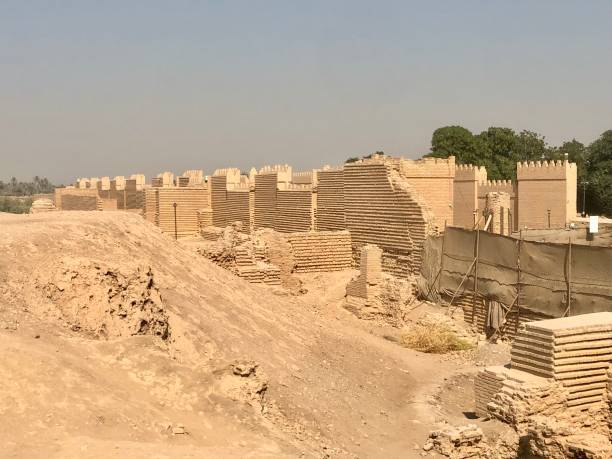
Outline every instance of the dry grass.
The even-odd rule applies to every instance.
[[[469,342],[459,337],[445,324],[440,324],[436,325],[416,325],[410,328],[402,337],[401,344],[406,347],[422,352],[429,353],[442,354],[453,351],[459,351],[471,349],[474,346]]]

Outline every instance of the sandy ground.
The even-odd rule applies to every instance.
[[[0,434],[0,457],[132,457],[163,458],[188,457],[323,457],[402,458],[419,457],[428,432],[446,421],[457,424],[477,422],[493,435],[502,427],[470,419],[473,406],[472,378],[479,365],[508,362],[507,346],[486,345],[460,356],[427,355],[404,348],[393,342],[399,331],[382,323],[359,320],[341,306],[345,284],[355,272],[301,275],[307,293],[297,297],[277,288],[251,285],[200,257],[187,246],[164,235],[137,215],[117,212],[56,212],[36,215],[0,215],[0,413],[4,422]],[[413,311],[414,317],[436,307],[424,304]]]

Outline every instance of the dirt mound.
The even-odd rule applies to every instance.
[[[417,354],[352,325],[339,306],[337,312],[322,317],[319,295],[280,295],[270,287],[250,284],[203,258],[180,241],[175,241],[138,216],[121,212],[51,212],[20,216],[0,215],[0,353],[0,413],[6,421],[0,432],[0,456],[21,457],[324,457],[400,457],[428,432],[433,418],[425,393],[451,371],[434,359],[424,362]],[[343,285],[338,285],[338,303],[343,297]]]
[[[48,304],[42,303],[44,312],[58,311],[63,319],[74,329],[81,329],[101,337],[114,337],[149,334],[154,335],[166,340],[170,334],[168,316],[165,311],[160,293],[154,283],[151,266],[139,266],[128,263],[114,266],[86,259],[62,258],[54,268],[41,273],[36,282]]]

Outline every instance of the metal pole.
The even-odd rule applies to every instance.
[[[173,203],[174,213],[174,222],[175,236],[175,240],[179,239],[178,238],[177,229],[177,203],[175,202]]]
[[[478,285],[478,269],[479,249],[480,231],[479,227],[476,234],[475,253],[475,258],[474,279],[473,286],[472,309],[472,323],[473,325],[475,314],[475,307]]]
[[[563,317],[564,317],[570,314],[570,310],[572,306],[572,236],[570,235],[569,243],[567,246],[567,268],[566,272],[567,280],[567,307],[563,313]]]
[[[520,305],[521,283],[521,270],[520,263],[521,251],[523,243],[522,229],[520,229],[520,237],[518,245],[517,260],[517,296],[516,300],[517,308],[517,316],[515,324],[515,336],[518,331],[519,324],[520,320]]]

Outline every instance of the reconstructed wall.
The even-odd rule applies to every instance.
[[[252,227],[252,214],[250,202],[250,195],[251,193],[249,184],[244,184],[240,185],[230,186],[227,192],[226,211],[227,213],[228,225],[238,221],[242,222],[244,232],[249,233]]]
[[[325,167],[322,171],[318,171],[317,176],[316,229],[321,231],[340,230],[346,229],[346,218],[344,188],[344,172],[343,168],[339,168],[333,169]]]
[[[232,222],[230,214],[230,204],[228,204],[228,187],[240,183],[240,170],[235,168],[228,168],[216,170],[210,180],[210,185],[211,207],[213,210],[213,225],[220,227],[229,226]],[[248,225],[248,219],[247,222],[242,222]]]
[[[415,160],[399,159],[399,172],[408,182],[432,212],[435,224],[440,231],[444,229],[445,224],[453,225],[453,203],[455,168],[455,158],[452,156],[448,158],[426,158]]]
[[[152,223],[155,223],[156,219],[157,206],[158,198],[158,187],[152,187],[144,190],[144,204],[143,215],[146,220]]]
[[[382,271],[382,250],[374,245],[366,245],[361,249],[360,270],[360,274],[349,282],[346,288],[346,296],[347,304],[359,311],[360,315],[368,316],[368,309],[378,310],[379,306],[378,296],[379,292],[379,285],[382,279],[381,275]]]
[[[350,268],[352,263],[351,244],[351,234],[347,231],[321,231],[319,232],[313,232],[291,233],[287,237],[291,246],[295,264],[294,270],[297,272],[321,272],[341,270]]]
[[[198,210],[206,207],[206,189],[194,187],[178,188],[180,187],[166,188],[156,188],[157,194],[157,203],[155,223],[159,226],[162,232],[167,233],[171,235],[175,235],[175,222],[176,220],[176,234],[179,237],[185,237],[194,236],[199,233],[198,214]],[[176,219],[175,219],[174,204],[176,203]]]
[[[351,234],[354,255],[358,256],[361,246],[368,244],[377,244],[383,251],[383,270],[399,277],[407,277],[411,271],[416,272],[420,266],[421,249],[426,236],[433,231],[433,221],[431,213],[408,182],[394,167],[393,163],[377,158],[370,160],[346,164],[344,170],[346,217],[346,225]]]
[[[58,210],[77,210],[88,211],[101,210],[98,194],[98,190],[94,189],[66,188],[56,188],[54,192],[54,201],[55,205]]]
[[[488,180],[480,184],[478,188],[478,214],[483,216],[487,205],[487,195],[490,193],[504,193],[508,195],[510,200],[509,208],[509,222],[512,222],[510,229],[512,231],[516,230],[518,221],[517,222],[516,188],[516,184],[510,180]],[[485,223],[485,219],[483,218],[480,223],[480,227],[483,227]]]
[[[510,222],[511,216],[511,201],[509,193],[499,192],[489,192],[486,196],[486,207],[485,214],[490,215],[491,219],[488,230],[494,233],[504,235],[509,235],[511,231],[511,226]]]
[[[274,228],[276,209],[277,177],[277,172],[269,172],[267,173],[260,173],[255,176],[254,211],[254,226],[256,229],[261,228]]]
[[[539,229],[549,227],[549,210],[550,212],[550,228],[564,228],[576,215],[577,171],[575,164],[564,161],[536,162],[517,163],[518,203],[519,228]]]
[[[99,198],[95,195],[86,195],[66,194],[62,196],[61,204],[62,206],[61,210],[76,211],[91,211],[102,210],[100,206]]]
[[[474,218],[474,211],[478,214],[479,204],[479,186],[487,182],[487,172],[485,168],[471,165],[456,165],[453,193],[453,225],[466,228],[473,228],[475,223]]]
[[[313,229],[314,222],[313,194],[311,185],[304,185],[282,184],[280,189],[277,190],[276,197],[276,210],[274,214],[274,229],[279,232],[285,233],[292,232],[309,231]]]

